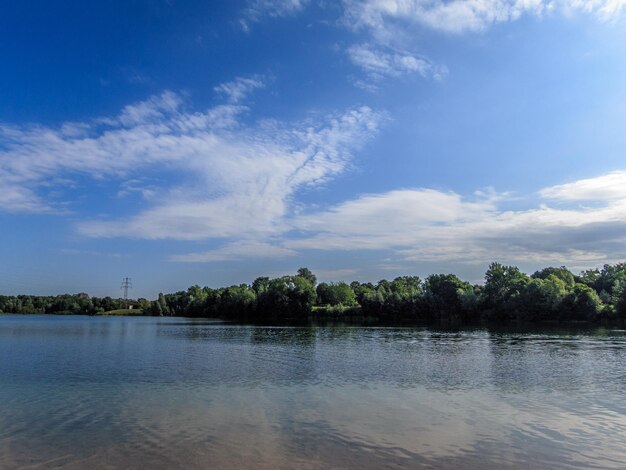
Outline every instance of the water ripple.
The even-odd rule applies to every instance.
[[[601,329],[551,329],[527,331],[474,329],[454,331],[404,328],[317,327],[307,328],[252,327],[205,320],[135,318],[23,317],[0,316],[0,468],[294,468],[474,468],[497,467],[571,468],[620,468],[626,460],[626,330]]]

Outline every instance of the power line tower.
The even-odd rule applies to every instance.
[[[133,288],[132,287],[132,279],[128,277],[124,277],[122,283],[121,288],[124,292],[124,300],[127,301],[128,299],[128,290]]]

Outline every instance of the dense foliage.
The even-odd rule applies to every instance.
[[[481,322],[601,321],[626,318],[626,263],[605,266],[601,269],[587,270],[576,276],[565,267],[549,267],[528,275],[513,266],[492,263],[486,272],[484,285],[473,285],[452,274],[434,274],[423,280],[415,276],[402,276],[391,281],[382,280],[375,284],[355,282],[318,283],[315,276],[308,268],[300,268],[296,275],[276,278],[259,277],[253,283],[214,289],[207,287],[193,286],[186,290],[170,294],[161,294],[153,301],[141,299],[128,302],[120,299],[90,297],[86,294],[64,295],[52,297],[30,296],[0,296],[0,313],[78,313],[93,314],[125,308],[129,305],[142,310],[145,315],[204,317],[217,317],[240,321],[281,323],[306,320],[315,315],[330,313],[364,317],[384,323],[444,323],[463,324]]]
[[[0,313],[44,313],[48,314],[63,313],[86,314],[96,314],[115,310],[126,309],[129,307],[137,309],[150,308],[151,303],[148,299],[127,300],[121,299],[91,297],[85,293],[77,294],[66,294],[54,296],[36,296],[30,295],[4,296],[0,295]]]

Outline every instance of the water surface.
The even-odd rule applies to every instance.
[[[626,461],[626,331],[606,329],[559,329],[527,331],[477,329],[450,332],[416,328],[315,327],[291,328],[240,326],[213,321],[171,318],[116,318],[0,315],[0,468],[299,468],[624,468]]]

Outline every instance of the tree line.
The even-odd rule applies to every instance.
[[[515,322],[576,321],[598,322],[606,320],[626,319],[626,263],[607,264],[601,269],[587,270],[575,275],[565,267],[548,267],[529,275],[514,267],[492,262],[486,273],[484,284],[471,284],[452,274],[434,274],[422,279],[416,276],[404,276],[372,283],[351,282],[318,283],[315,275],[307,268],[300,268],[296,274],[277,278],[259,277],[251,283],[219,288],[193,286],[184,291],[160,295],[153,301],[142,299],[127,301],[120,299],[90,297],[84,294],[49,297],[27,296],[0,296],[0,313],[72,313],[95,314],[111,310],[126,308],[128,303],[148,315],[164,316],[213,317],[245,322],[276,323],[304,322],[313,318],[352,316],[366,318],[384,324],[429,323],[469,324],[483,322]]]
[[[77,294],[65,294],[54,296],[40,296],[26,295],[8,296],[0,295],[0,313],[19,313],[30,314],[34,313],[45,314],[87,314],[91,315],[116,310],[126,309],[130,307],[137,309],[149,309],[151,305],[151,301],[144,298],[128,300],[105,297],[100,298],[96,297],[91,297],[85,293]]]

